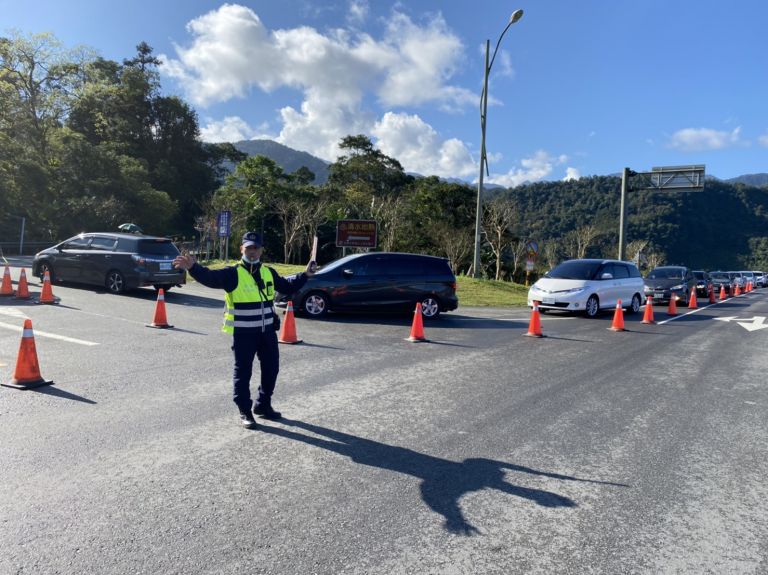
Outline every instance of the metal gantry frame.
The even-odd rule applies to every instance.
[[[627,201],[626,196],[628,189],[629,178],[635,176],[649,177],[650,185],[640,189],[651,191],[699,192],[704,190],[705,172],[705,165],[699,165],[653,167],[649,172],[636,172],[626,167],[622,171],[620,210],[618,260],[625,260],[626,227],[627,223]]]

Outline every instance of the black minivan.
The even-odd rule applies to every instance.
[[[456,280],[447,259],[433,256],[390,252],[373,252],[350,255],[334,261],[320,268],[299,291],[289,297],[281,293],[276,294],[275,301],[278,306],[285,306],[290,298],[294,304],[294,310],[310,317],[322,317],[329,311],[413,311],[417,302],[421,304],[424,318],[435,318],[442,312],[457,310]]]
[[[33,275],[42,278],[47,270],[52,282],[70,282],[102,286],[112,293],[118,293],[144,286],[150,286],[167,291],[186,282],[185,271],[173,267],[172,261],[179,254],[179,250],[170,239],[162,237],[116,233],[82,233],[36,254],[32,266]]]

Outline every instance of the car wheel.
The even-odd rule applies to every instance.
[[[113,270],[107,273],[105,284],[108,291],[115,294],[119,294],[125,292],[125,281],[123,275],[119,271]]]
[[[38,273],[39,271],[39,278],[43,281],[45,274],[46,270],[49,274],[49,277],[52,283],[54,280],[54,270],[52,266],[49,262],[42,262],[39,266]]]
[[[327,296],[319,292],[314,292],[307,295],[303,302],[302,307],[303,311],[309,316],[313,318],[319,318],[325,316],[328,311],[329,304]]]
[[[599,305],[599,298],[595,295],[591,295],[588,299],[585,305],[585,316],[589,318],[593,318],[597,317],[600,308]]]
[[[423,317],[427,319],[433,319],[438,317],[440,313],[440,306],[439,302],[434,296],[429,296],[422,299],[421,304],[421,308]]]
[[[628,309],[628,313],[635,314],[639,312],[641,305],[641,298],[639,294],[634,294],[632,298],[631,303]]]

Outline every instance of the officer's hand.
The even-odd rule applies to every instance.
[[[191,255],[178,255],[173,261],[174,267],[186,270],[189,270],[196,262],[196,257]]]
[[[308,264],[305,270],[305,274],[309,277],[312,277],[315,273],[317,269],[317,265],[315,261],[313,260],[308,263]]]

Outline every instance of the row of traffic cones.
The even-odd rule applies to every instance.
[[[540,314],[538,307],[538,302],[534,300],[528,330],[525,336],[534,337],[544,337],[541,329]],[[620,298],[616,305],[614,316],[610,330],[613,331],[625,331],[623,309]],[[643,318],[641,323],[646,324],[654,324],[653,302],[652,297],[648,297],[646,304]],[[670,299],[667,314],[672,316],[677,315],[677,297],[673,296]],[[688,304],[688,309],[696,309],[698,306],[695,292],[693,292],[690,297]],[[714,292],[710,289],[710,303],[716,303],[714,299]],[[721,290],[720,299],[724,299],[724,291]]]
[[[7,264],[4,270],[2,282],[0,286],[0,297],[12,297],[25,300],[31,298],[25,268],[21,269],[17,290],[13,291],[10,269]],[[52,304],[59,302],[53,295],[50,276],[48,271],[46,271],[43,280],[43,287],[37,303],[44,304]]]

